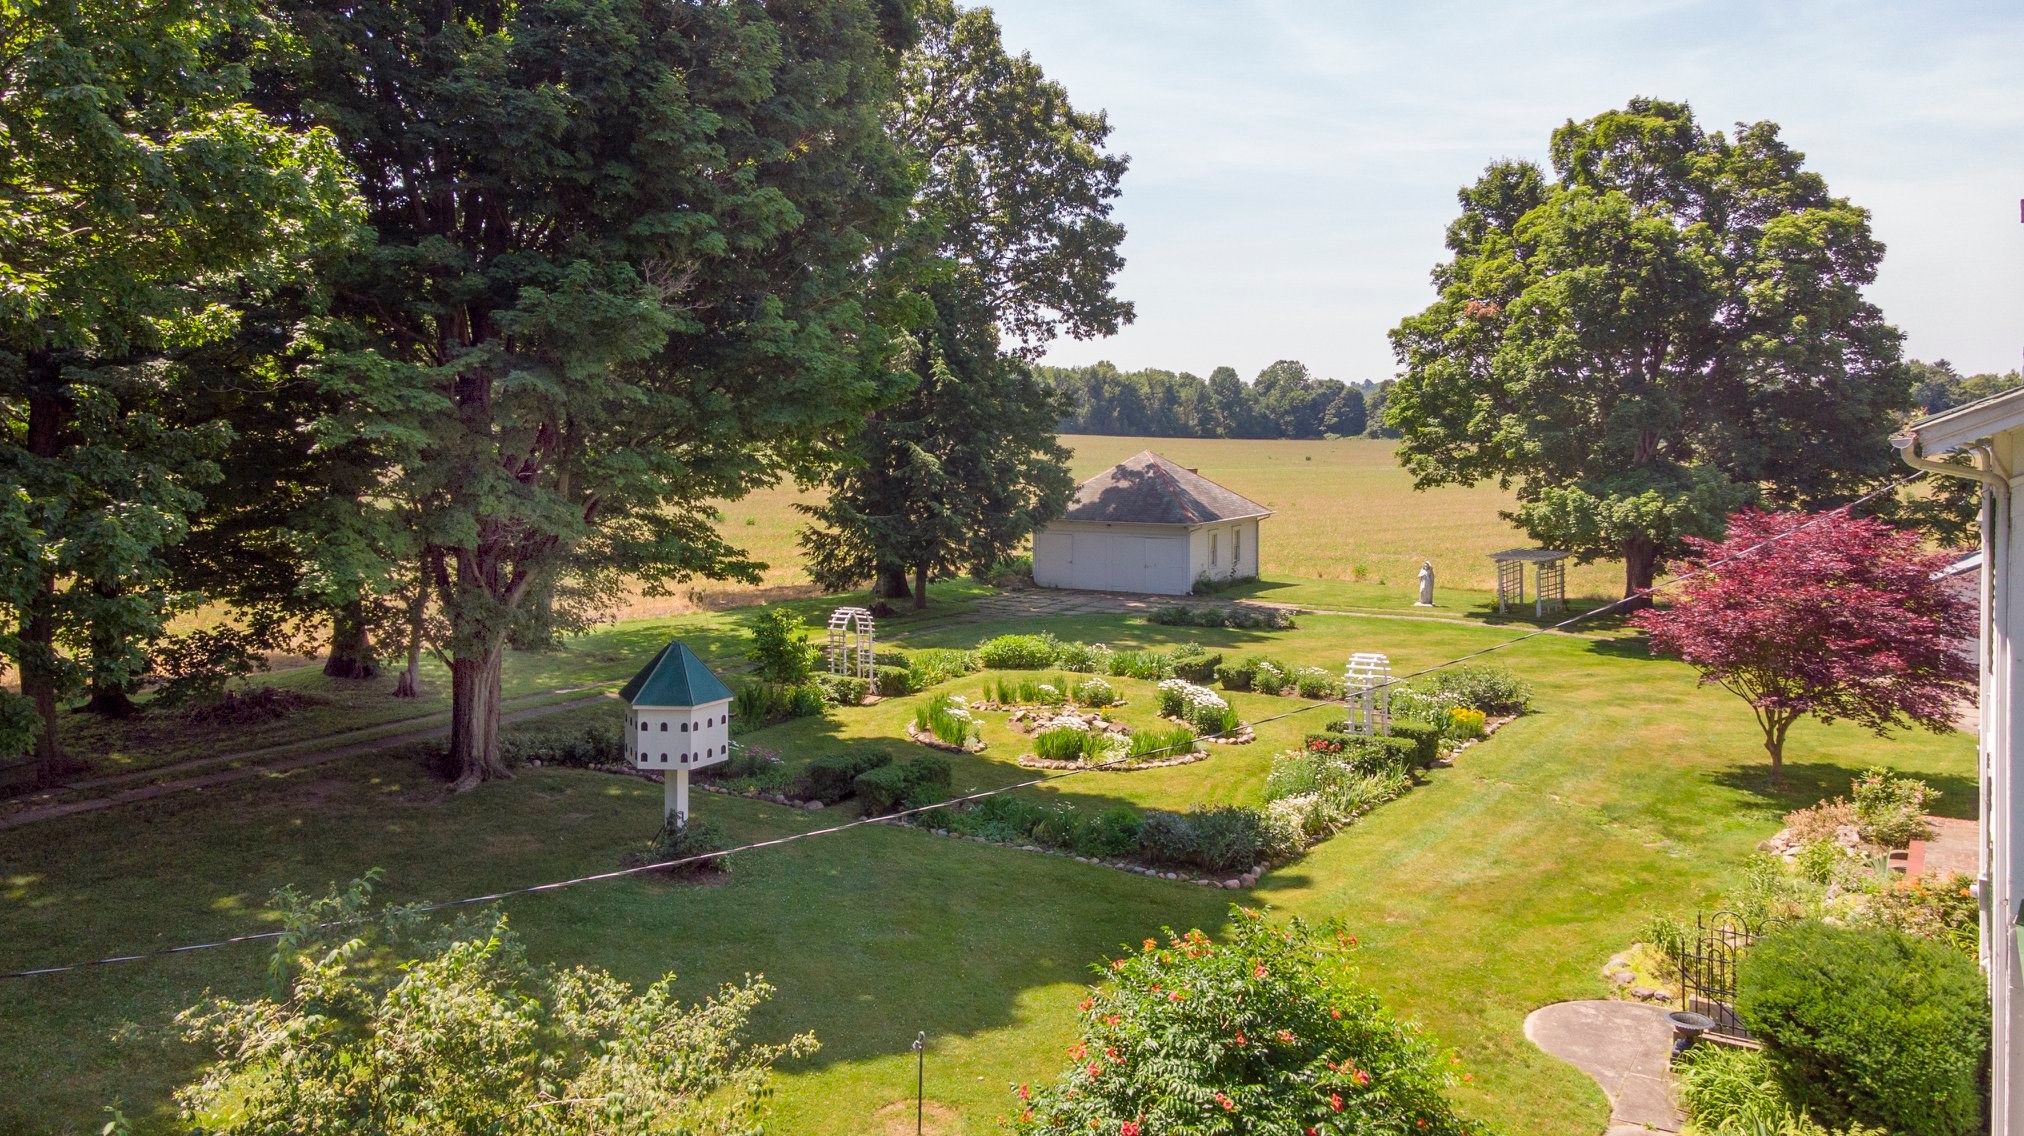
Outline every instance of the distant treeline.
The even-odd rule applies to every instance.
[[[1039,367],[1039,376],[1073,399],[1075,410],[1059,427],[1063,433],[1196,438],[1299,439],[1366,436],[1397,437],[1382,428],[1383,400],[1391,381],[1351,383],[1314,377],[1303,363],[1283,359],[1265,368],[1248,384],[1230,366],[1216,367],[1206,380],[1191,373],[1152,369],[1124,372],[1107,361],[1084,367]]]

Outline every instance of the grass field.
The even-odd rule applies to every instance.
[[[1413,493],[1410,478],[1393,459],[1393,442],[1368,439],[1325,441],[1271,441],[1066,435],[1060,440],[1073,451],[1072,472],[1082,480],[1144,449],[1157,452],[1277,511],[1260,534],[1261,573],[1266,577],[1351,582],[1411,590],[1422,560],[1433,559],[1441,586],[1485,592],[1495,587],[1488,552],[1533,543],[1497,515],[1514,504],[1514,496],[1491,485]],[[768,564],[759,598],[803,594],[809,590],[794,537],[806,520],[792,505],[815,495],[784,485],[719,505],[725,517],[718,528],[725,538]],[[709,605],[750,601],[752,588],[700,583],[691,595],[634,601],[622,614],[651,618]],[[1621,567],[1606,563],[1570,568],[1569,596],[1613,597],[1621,593]]]
[[[1841,791],[1866,764],[1887,763],[1933,780],[1949,815],[1974,815],[1973,742],[1959,733],[1877,740],[1852,727],[1799,726],[1788,745],[1788,789],[1769,789],[1748,709],[1619,632],[1537,637],[1500,657],[1536,685],[1536,711],[1335,838],[1265,876],[1245,900],[1308,916],[1342,915],[1362,938],[1361,973],[1396,1008],[1421,1018],[1474,1072],[1459,1103],[1513,1133],[1600,1133],[1607,1107],[1593,1083],[1522,1039],[1523,1015],[1548,1001],[1601,994],[1600,967],[1652,909],[1688,914],[1713,902],[1785,810]],[[911,1093],[915,1031],[930,1034],[926,1085],[947,1133],[988,1134],[1008,1102],[1007,1084],[1053,1075],[1091,962],[1166,925],[1219,929],[1232,893],[1139,877],[1064,860],[874,825],[742,857],[722,886],[696,888],[634,877],[504,903],[536,959],[600,964],[637,983],[674,970],[691,998],[747,972],[763,972],[781,991],[758,1025],[768,1037],[811,1028],[825,1049],[781,1071],[777,1131],[840,1136],[886,1131],[879,1112]],[[409,755],[388,753],[0,834],[0,970],[170,945],[254,928],[262,897],[286,882],[314,889],[383,866],[389,899],[437,899],[606,870],[657,823],[660,787],[634,779],[547,768],[453,798]],[[147,1133],[174,1131],[167,1095],[201,1060],[167,1028],[172,1013],[208,990],[244,996],[263,988],[264,951],[251,945],[0,985],[0,1132],[96,1132],[104,1105],[119,1102]],[[1405,670],[1507,639],[1513,631],[1463,619],[1309,615],[1297,630],[1267,633],[1165,628],[1105,615],[978,624],[952,612],[914,625],[910,645],[965,645],[1014,627],[1131,646],[1198,640],[1219,649],[1336,666],[1348,650],[1384,650]],[[1257,800],[1269,754],[1308,726],[1296,719],[1263,727],[1258,745],[1218,748],[1207,762],[1167,769],[1082,775],[1024,793],[1156,805]],[[513,656],[508,685],[520,691],[623,680],[651,646],[679,634],[724,664],[737,656],[740,612],[612,626],[547,656]],[[797,764],[848,744],[900,747],[911,698],[750,734]],[[808,830],[838,817],[705,795],[695,806],[739,840]],[[1012,764],[1023,748],[994,726],[988,751],[958,763],[957,789],[998,786],[1029,775]],[[1293,700],[1237,696],[1247,718],[1298,705]],[[285,680],[335,697],[336,686],[309,670]],[[271,732],[328,728],[313,718]],[[603,705],[573,716],[618,715]]]

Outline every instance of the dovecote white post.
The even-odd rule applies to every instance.
[[[690,770],[721,763],[728,758],[731,691],[688,647],[676,640],[662,649],[619,693],[629,704],[627,719],[627,756],[638,769],[660,771],[664,781],[664,820],[672,819],[677,828],[685,827],[689,815],[688,780]]]

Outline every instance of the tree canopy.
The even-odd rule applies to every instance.
[[[919,184],[909,223],[889,264],[891,279],[919,294],[929,315],[913,328],[919,339],[911,393],[897,405],[877,411],[838,443],[844,459],[825,481],[827,501],[803,509],[815,522],[801,537],[816,582],[839,590],[871,577],[881,597],[907,596],[906,572],[913,572],[913,603],[926,606],[928,580],[959,568],[988,569],[1064,508],[1072,490],[1065,452],[1052,435],[1066,408],[1026,363],[1056,334],[1084,337],[1113,333],[1133,312],[1112,290],[1124,231],[1109,215],[1128,161],[1103,149],[1110,127],[1103,114],[1080,112],[1030,57],[1007,54],[990,11],[931,0],[920,8],[921,41],[904,57],[886,125],[905,151]]]
[[[263,75],[262,101],[284,120],[327,127],[356,168],[376,241],[332,272],[341,335],[323,361],[324,382],[354,410],[323,425],[329,438],[380,440],[392,454],[382,494],[413,506],[424,572],[448,623],[453,705],[451,750],[463,787],[506,774],[497,743],[499,672],[505,638],[528,598],[566,572],[625,574],[656,586],[697,573],[739,576],[753,567],[713,531],[708,503],[810,466],[819,436],[890,400],[899,383],[872,289],[875,256],[893,234],[911,194],[906,172],[880,121],[904,22],[866,0],[806,7],[555,2],[356,5],[320,0],[290,7],[285,19],[301,51]]]
[[[329,133],[278,122],[247,105],[246,51],[260,24],[251,4],[170,2],[130,5],[91,0],[7,4],[0,32],[0,486],[0,654],[13,660],[38,723],[31,726],[14,696],[0,692],[0,731],[33,731],[44,781],[67,766],[56,731],[58,702],[85,683],[117,691],[142,675],[176,599],[165,553],[186,534],[232,429],[221,416],[200,410],[219,353],[238,357],[238,372],[254,385],[264,382],[263,347],[238,340],[247,310],[307,284],[313,252],[346,237],[356,218],[347,169]]]
[[[1126,373],[1107,362],[1081,367],[1041,367],[1038,374],[1074,404],[1059,426],[1063,432],[1115,435],[1217,438],[1310,438],[1363,436],[1370,427],[1366,401],[1381,389],[1377,382],[1349,383],[1314,376],[1302,362],[1282,359],[1261,371],[1253,383],[1245,383],[1232,367],[1216,367],[1206,380],[1194,374],[1151,368]]]
[[[1420,487],[1491,480],[1518,487],[1514,519],[1536,540],[1573,551],[1582,559],[1623,558],[1627,597],[1649,586],[1660,562],[1684,549],[1685,537],[1715,535],[1726,513],[1750,501],[1807,509],[1837,502],[1890,467],[1885,438],[1907,402],[1909,379],[1899,357],[1900,335],[1863,295],[1884,252],[1863,209],[1833,194],[1770,122],[1738,125],[1733,137],[1701,128],[1686,104],[1639,97],[1623,108],[1556,129],[1551,140],[1552,175],[1527,161],[1499,161],[1459,194],[1462,212],[1446,231],[1451,258],[1432,273],[1440,298],[1391,332],[1403,373],[1386,402],[1386,421],[1404,436],[1399,456]]]

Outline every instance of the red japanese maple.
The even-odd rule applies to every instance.
[[[1959,701],[1973,695],[1978,672],[1961,647],[1976,634],[1976,607],[1934,576],[1952,558],[1923,548],[1918,535],[1839,511],[1823,514],[1751,512],[1733,514],[1725,541],[1689,540],[1696,553],[1679,565],[1683,572],[1703,569],[1680,583],[1673,606],[1638,613],[1631,621],[1650,634],[1654,653],[1679,658],[1700,669],[1702,684],[1720,684],[1753,706],[1778,783],[1787,730],[1800,717],[1852,721],[1882,735],[1893,727],[1922,726],[1939,733],[1952,728]]]

